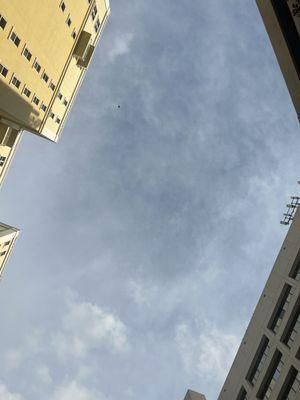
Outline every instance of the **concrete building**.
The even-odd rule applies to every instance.
[[[206,400],[205,396],[201,394],[191,390],[188,390],[184,399],[185,400]]]
[[[2,223],[0,223],[0,278],[2,277],[5,267],[12,250],[19,233],[19,230],[17,229]]]
[[[110,12],[109,0],[54,0],[43,2],[36,0],[17,0],[1,1],[0,12],[0,141],[0,185],[20,139],[17,132],[29,131],[55,142],[57,141],[89,64]]]
[[[228,376],[219,396],[219,400],[300,400],[300,394],[300,208],[295,215],[294,220],[288,232],[248,327]]]
[[[300,25],[300,0],[256,0],[258,6],[273,47],[284,77],[291,97],[299,119],[300,117],[300,47],[299,43]]]
[[[12,128],[25,129],[56,142],[70,109],[73,101],[90,61],[110,11],[108,0],[58,0],[43,2],[36,0],[11,0],[1,2],[0,17],[0,71],[1,75],[0,88],[0,116],[3,123],[7,122]]]

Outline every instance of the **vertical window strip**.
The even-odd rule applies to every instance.
[[[267,358],[270,350],[269,339],[265,336],[263,336],[262,340],[253,361],[246,378],[252,385],[255,385]]]
[[[276,334],[278,331],[281,325],[283,319],[288,309],[294,292],[294,288],[293,287],[289,285],[285,285],[282,291],[278,302],[275,308],[275,310],[268,325],[268,328],[274,332]]]
[[[268,400],[271,398],[273,390],[280,377],[284,364],[282,360],[282,354],[277,350],[276,350],[271,362],[265,378],[258,392],[257,397],[258,399],[263,400]]]

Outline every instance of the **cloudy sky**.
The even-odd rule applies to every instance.
[[[215,400],[286,232],[279,222],[290,195],[297,193],[299,149],[299,127],[294,110],[254,0],[163,0],[111,0],[112,14],[60,141],[57,145],[26,133],[1,192],[1,220],[21,228],[21,234],[0,286],[1,349],[0,400],[157,400],[161,399],[182,400],[188,388],[204,392],[209,400]]]

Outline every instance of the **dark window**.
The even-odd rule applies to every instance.
[[[292,366],[289,371],[278,397],[278,400],[297,400],[297,394],[299,390],[300,382],[300,378],[298,375],[298,371]]]
[[[27,88],[25,87],[23,91],[23,94],[27,97],[29,98],[31,94],[31,91]]]
[[[0,167],[2,167],[4,165],[6,158],[7,157],[1,156],[0,157]]]
[[[300,80],[300,47],[299,34],[298,32],[288,5],[287,1],[277,0],[271,0],[274,9],[279,23],[283,34],[287,43],[289,50],[291,56],[298,74]]]
[[[56,90],[55,89],[55,85],[52,81],[49,86],[52,91]]]
[[[95,32],[96,34],[98,32],[101,25],[99,18],[98,17],[94,26]]]
[[[8,73],[8,69],[1,64],[0,65],[0,74],[4,76],[5,77],[6,77]]]
[[[13,41],[13,42],[16,46],[17,48],[19,45],[21,40],[20,39],[16,34],[13,30],[10,36],[11,41]]]
[[[91,13],[92,20],[95,20],[97,13],[98,13],[97,6],[95,5],[92,10]]]
[[[42,76],[42,79],[47,83],[49,79],[49,76],[44,72]]]
[[[281,339],[282,342],[286,344],[289,348],[291,348],[297,337],[298,333],[300,330],[300,297],[299,297],[295,306],[291,314],[291,316],[288,322],[285,330]]]
[[[268,325],[268,328],[274,332],[275,333],[277,333],[285,314],[288,309],[290,302],[294,292],[294,290],[291,286],[286,284],[283,289],[279,298],[279,300],[275,308],[274,312]]]
[[[37,60],[35,61],[33,66],[35,70],[39,73],[41,69],[41,65],[39,64]]]
[[[4,243],[4,246],[6,246],[10,244],[10,241],[8,241]]]
[[[34,104],[38,105],[40,101],[34,94],[32,101]]]
[[[41,109],[45,112],[47,108],[45,104],[43,103],[42,102]]]
[[[280,376],[284,364],[281,359],[282,358],[282,354],[277,350],[276,350],[269,367],[257,395],[257,398],[261,400],[268,400],[271,398],[272,392]]]
[[[248,400],[248,399],[247,393],[244,387],[242,387],[238,395],[237,400]]]
[[[4,252],[0,252],[0,257],[5,255],[6,253],[6,251],[2,251]]]
[[[61,119],[57,117],[55,122],[58,124],[60,124],[61,120]]]
[[[60,101],[63,97],[62,93],[60,91],[57,96],[58,96],[58,97]]]
[[[19,88],[21,84],[20,80],[18,80],[16,76],[14,76],[11,83],[16,87]]]
[[[0,28],[2,28],[4,30],[6,26],[7,22],[4,17],[0,14]]]
[[[247,375],[247,380],[253,385],[255,384],[260,374],[264,364],[268,356],[270,350],[269,341],[267,337],[265,336],[264,335],[257,351],[251,366]]]
[[[299,281],[300,279],[300,260],[297,260],[293,266],[291,271],[289,275],[289,276],[297,281]]]
[[[50,114],[50,118],[53,119],[54,119],[55,115],[52,111]]]
[[[64,106],[67,106],[68,104],[68,102],[65,98],[63,102]]]
[[[32,57],[32,53],[29,51],[27,47],[26,46],[23,52],[24,57],[27,58],[28,61],[30,61]]]
[[[61,10],[64,12],[66,8],[66,6],[64,2],[62,2],[60,6]]]
[[[70,27],[72,22],[69,16],[68,17],[66,21],[66,24]]]

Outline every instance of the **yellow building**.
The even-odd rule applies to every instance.
[[[2,223],[0,223],[0,278],[2,277],[5,267],[5,266],[10,255],[14,245],[19,233],[19,230],[17,229]]]
[[[41,2],[37,0],[0,0],[0,114],[1,122],[15,129],[24,129],[42,136],[53,141],[57,141],[78,89],[81,83],[109,14],[110,9],[108,0],[54,0]]]

